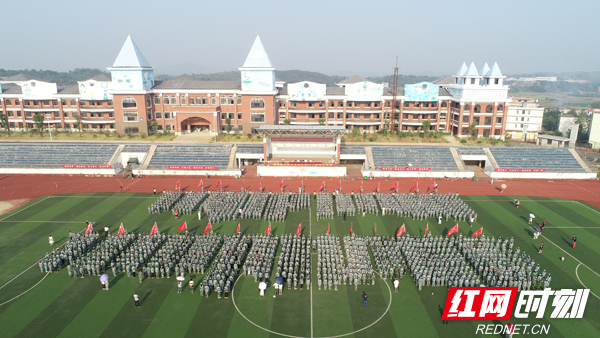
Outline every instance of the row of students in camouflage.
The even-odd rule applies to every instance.
[[[344,236],[343,240],[347,263],[347,268],[344,276],[348,277],[350,283],[354,285],[355,291],[358,291],[358,285],[371,283],[375,285],[375,278],[374,269],[373,269],[367,247],[368,241],[365,237],[357,236],[354,234]]]
[[[99,276],[111,267],[114,275],[118,273],[116,269],[115,261],[119,262],[120,268],[121,254],[131,245],[135,239],[134,234],[125,233],[119,237],[109,234],[106,239],[98,244],[83,257],[78,257],[68,265],[68,272],[70,277],[79,277],[83,278],[85,274]]]
[[[199,288],[201,296],[209,297],[211,292],[216,292],[220,300],[224,292],[226,299],[233,288],[232,287],[245,259],[252,240],[245,235],[223,235],[223,239],[224,243],[221,248],[210,269]]]
[[[171,210],[174,215],[176,210],[179,215],[188,214],[192,214],[202,203],[206,199],[209,194],[202,192],[186,191],[183,195],[174,205]]]
[[[348,216],[355,216],[356,212],[356,209],[352,200],[352,196],[349,194],[335,194],[335,201],[337,216],[347,215]]]
[[[218,223],[222,221],[231,221],[237,219],[239,214],[239,210],[243,208],[249,196],[249,193],[237,192],[211,192],[206,200],[200,205],[199,210],[200,212],[204,212],[208,215],[209,219],[212,223]]]
[[[71,233],[68,241],[62,246],[54,249],[39,260],[39,267],[42,273],[49,273],[59,271],[66,264],[71,264],[76,260],[84,256],[96,246],[100,241],[100,235],[91,231],[88,235]],[[91,272],[91,266],[89,271]]]
[[[338,236],[320,235],[315,240],[318,251],[317,276],[317,284],[320,291],[322,284],[325,290],[331,290],[333,286],[336,291],[343,278],[345,285],[347,278],[345,274],[344,259],[340,243],[340,239]]]
[[[261,235],[252,235],[252,246],[245,262],[243,265],[243,275],[253,275],[255,282],[262,281],[264,277],[266,282],[269,280],[273,265],[274,258],[278,245],[278,238],[268,235],[261,234]]]
[[[319,193],[315,192],[315,197],[317,201],[317,221],[321,219],[332,219],[334,216],[333,201],[332,194],[324,193]]]
[[[287,284],[288,291],[293,287],[296,291],[299,287],[303,290],[305,283],[309,291],[311,280],[311,256],[310,239],[304,236],[297,236],[290,234],[281,236],[281,241],[282,249],[277,268],[276,277],[282,277]]]
[[[180,191],[163,191],[160,197],[148,207],[149,214],[157,214],[170,211],[177,202],[183,197],[183,193]]]
[[[379,211],[376,201],[373,194],[369,193],[362,193],[358,194],[354,195],[357,207],[364,217],[366,213],[378,215]]]
[[[450,217],[456,220],[466,221],[472,216],[476,221],[477,215],[457,194],[406,194],[376,194],[375,196],[382,210],[387,214],[393,214],[397,216],[408,217],[418,220],[424,220],[431,217],[436,217],[443,216],[447,221]]]
[[[402,255],[399,246],[394,239],[376,235],[371,237],[366,237],[373,253],[373,257],[379,274],[381,278],[388,278],[392,279],[397,275],[399,279],[402,279],[406,272],[407,266],[403,256]]]

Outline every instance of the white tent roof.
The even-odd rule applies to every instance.
[[[491,69],[489,73],[489,76],[495,77],[499,77],[503,76],[499,68],[499,67],[496,62],[495,62]]]
[[[481,76],[487,76],[489,71],[490,71],[490,68],[487,62],[486,62],[483,67],[480,73]]]
[[[151,66],[130,36],[128,36],[125,42],[112,67],[115,68],[152,68]]]
[[[463,63],[458,71],[456,75],[459,76],[461,76],[465,74],[467,70],[467,67],[465,63],[463,61]]]
[[[257,36],[247,57],[243,65],[243,68],[274,68],[263,46],[259,36]]]
[[[474,62],[472,62],[467,70],[466,74],[464,75],[469,76],[476,76],[480,75],[478,73],[475,65]]]

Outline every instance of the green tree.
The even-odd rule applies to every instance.
[[[427,120],[426,120],[422,122],[422,128],[425,133],[429,132],[431,126],[431,122]]]
[[[230,133],[232,128],[231,125],[231,120],[228,116],[228,118],[226,118],[225,122],[227,126],[226,129],[228,134]]]
[[[10,125],[8,120],[8,116],[5,114],[0,112],[0,122],[1,126],[6,128],[9,137],[11,134]]]
[[[319,118],[318,121],[319,125],[324,125],[325,123],[325,119],[323,118]]]
[[[478,125],[477,121],[473,121],[469,128],[471,132],[471,136],[473,137],[477,137],[477,131],[476,126]]]
[[[43,137],[44,119],[44,115],[42,114],[36,114],[33,118],[34,121],[36,125],[36,127],[40,133],[40,136]]]
[[[157,121],[153,121],[149,124],[151,125],[151,129],[154,135],[155,132],[156,133],[157,130],[159,125]]]
[[[384,120],[385,129],[386,133],[387,135],[387,133],[390,129],[390,127],[391,121],[389,119],[385,119],[387,120]]]
[[[77,114],[74,114],[73,116],[76,121],[74,123],[74,127],[79,130],[79,135],[81,138],[82,126],[83,128],[82,119],[81,115]]]
[[[544,130],[549,131],[556,131],[558,122],[558,117],[561,113],[560,111],[556,110],[552,110],[546,109],[543,116],[542,127],[543,125]]]
[[[289,119],[285,119],[284,122],[285,125],[290,125],[291,124],[291,120]]]

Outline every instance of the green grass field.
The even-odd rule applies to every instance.
[[[202,232],[208,219],[198,220],[196,215],[187,215],[176,221],[170,214],[148,215],[146,207],[156,199],[148,194],[115,194],[64,195],[44,197],[0,217],[0,337],[276,337],[280,334],[301,337],[325,337],[345,335],[357,337],[473,337],[479,321],[452,321],[449,326],[443,326],[440,319],[448,290],[444,287],[425,287],[419,292],[411,278],[402,279],[398,293],[379,278],[374,285],[359,286],[359,292],[342,285],[338,291],[300,290],[284,290],[282,297],[273,298],[274,290],[269,287],[265,298],[259,297],[258,288],[252,277],[241,277],[235,287],[233,299],[219,299],[214,295],[207,299],[185,291],[178,295],[175,279],[146,279],[142,284],[121,274],[111,278],[111,290],[106,293],[102,292],[97,277],[69,278],[66,269],[46,276],[39,271],[37,260],[49,250],[48,235],[53,234],[57,245],[64,243],[69,231],[82,231],[86,218],[94,222],[98,231],[107,224],[115,235],[121,221],[129,231],[149,232],[155,220],[161,232],[175,233],[183,220],[187,220],[190,232]],[[516,246],[534,258],[541,266],[552,274],[552,289],[583,288],[582,283],[595,294],[590,294],[583,319],[549,319],[552,307],[548,304],[544,318],[536,319],[532,314],[528,320],[511,320],[515,323],[550,324],[549,337],[600,337],[600,290],[600,244],[600,212],[586,203],[574,201],[523,197],[520,209],[512,207],[512,196],[462,196],[464,200],[479,214],[478,221],[472,229],[465,223],[459,222],[460,233],[468,235],[483,225],[486,236],[514,236]],[[316,204],[313,199],[312,211],[292,212],[285,223],[271,223],[275,234],[295,233],[298,223],[302,223],[304,235],[326,233],[329,222],[333,234],[348,234],[351,221],[356,235],[372,235],[375,222],[380,235],[393,236],[400,225],[405,222],[410,235],[422,235],[426,222],[392,216],[351,217],[344,223],[340,217],[316,222],[315,212]],[[527,224],[527,215],[531,212],[549,221],[543,237],[535,241]],[[258,220],[241,220],[241,230],[247,233],[264,232],[268,224]],[[445,234],[456,222],[450,221],[438,225],[434,219],[429,219],[430,230],[434,236]],[[212,225],[217,234],[236,232],[236,221]],[[134,307],[132,295],[135,291],[140,295],[142,302],[140,309]],[[363,291],[369,295],[369,308],[362,309],[361,296]],[[577,249],[569,248],[571,233],[578,235]],[[546,243],[543,255],[538,255],[537,249],[541,240]],[[197,283],[203,276],[191,275]],[[316,254],[312,262],[316,270]]]

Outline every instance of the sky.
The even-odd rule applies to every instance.
[[[479,70],[485,62],[497,62],[504,75],[540,72],[600,71],[600,47],[597,15],[600,11],[600,1],[594,0],[501,0],[360,1],[356,0],[253,1],[131,0],[112,1],[31,0],[2,2],[2,50],[0,54],[0,69],[44,69],[64,71],[80,68],[105,68],[111,66],[126,38],[130,34],[157,74],[169,73],[234,71],[241,67],[258,34],[275,68],[281,70],[295,69],[320,72],[330,75],[352,75],[375,76],[392,74],[397,55],[401,74],[440,76],[456,73],[462,63],[474,62]]]

